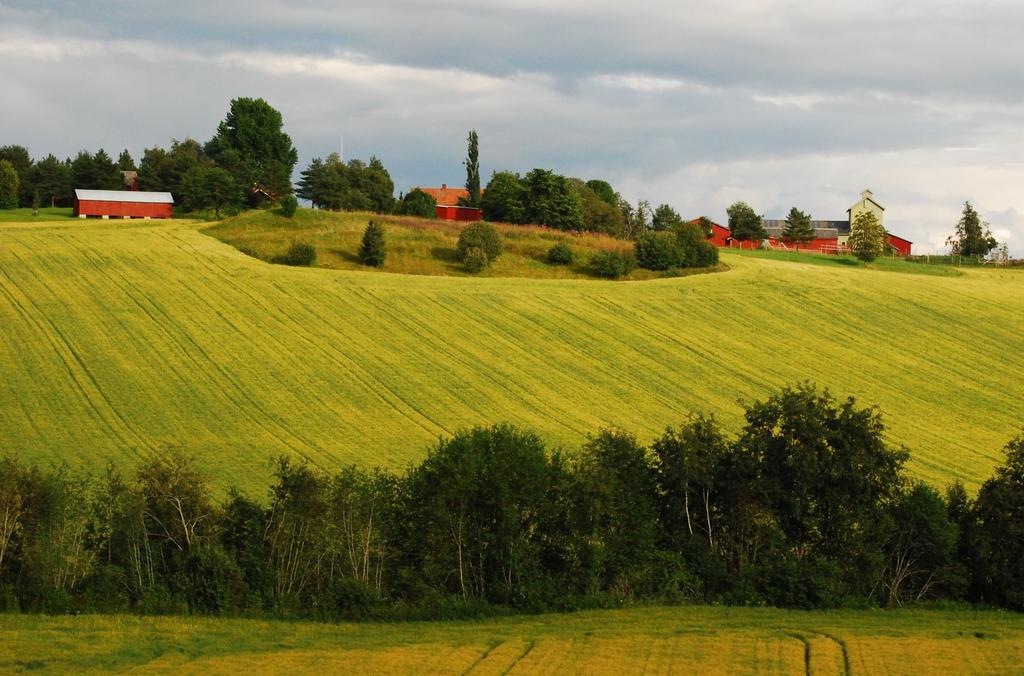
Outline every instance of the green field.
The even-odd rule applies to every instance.
[[[957,275],[910,274],[814,260],[801,262],[723,252],[728,272],[637,282],[419,276],[360,271],[287,268],[261,263],[184,222],[74,221],[0,226],[0,448],[40,462],[95,468],[108,460],[128,465],[150,450],[173,445],[194,452],[217,487],[236,484],[263,495],[271,455],[286,453],[331,468],[350,462],[399,468],[418,458],[437,437],[468,425],[508,421],[532,427],[552,444],[571,449],[602,426],[617,425],[647,440],[691,411],[714,412],[731,432],[740,430],[740,400],[761,399],[780,386],[807,379],[884,410],[890,440],[910,447],[912,473],[940,486],[957,477],[975,488],[1001,459],[1000,449],[1024,421],[1024,273],[970,268]]]
[[[636,609],[510,618],[473,622],[326,625],[295,622],[190,618],[140,618],[120,616],[49,617],[0,615],[0,671],[141,671],[149,673],[368,673],[378,674],[427,673],[497,674],[514,673],[712,673],[881,674],[1020,673],[1024,668],[1024,618],[1007,613],[964,611],[846,611],[816,612],[710,607]]]

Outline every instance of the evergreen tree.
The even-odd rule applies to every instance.
[[[371,220],[364,232],[359,249],[359,259],[362,264],[375,267],[383,267],[386,256],[386,245],[384,228],[376,220]]]
[[[783,232],[783,239],[787,242],[796,244],[798,251],[800,244],[807,244],[815,239],[815,232],[812,226],[810,216],[793,206],[790,211],[785,220],[785,224]]]
[[[884,252],[886,241],[886,233],[874,213],[865,211],[857,215],[851,227],[851,232],[848,243],[855,256],[861,260],[868,262],[872,261]]]
[[[767,233],[763,226],[763,218],[744,202],[740,201],[733,204],[727,210],[729,227],[733,239],[739,241],[762,241],[767,239]]]
[[[947,238],[947,243],[951,248],[952,255],[974,256],[981,257],[986,255],[999,244],[990,232],[988,223],[981,220],[979,215],[969,201],[965,201],[961,218],[956,226],[954,234]]]
[[[478,150],[478,135],[475,129],[470,131],[467,139],[468,145],[467,154],[467,158],[464,163],[467,171],[467,178],[465,186],[469,194],[467,199],[465,200],[466,206],[475,207],[479,207],[481,202],[481,193]]]
[[[134,171],[138,169],[131,155],[127,149],[124,149],[120,154],[117,161],[117,166],[120,171]]]
[[[51,208],[57,206],[58,202],[65,203],[71,196],[71,176],[69,165],[57,159],[54,155],[51,154],[39,161],[33,166],[32,175],[32,182],[38,192]]]

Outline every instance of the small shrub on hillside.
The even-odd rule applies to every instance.
[[[281,211],[282,215],[289,218],[293,217],[297,210],[298,204],[296,197],[293,195],[288,195],[281,201]]]
[[[648,232],[639,238],[635,245],[635,254],[638,265],[643,268],[658,271],[668,270],[675,267],[680,267],[683,255],[679,241],[675,234],[671,232]]]
[[[502,238],[494,226],[482,221],[473,223],[466,227],[459,236],[457,247],[460,260],[464,262],[470,249],[476,248],[482,250],[486,255],[488,264],[498,258],[502,251]]]
[[[573,263],[574,259],[574,254],[569,245],[564,242],[559,242],[550,248],[547,254],[547,262],[554,265],[569,265]]]
[[[686,223],[674,229],[681,254],[680,267],[690,268],[711,267],[718,263],[719,257],[718,248],[708,241],[703,227],[699,224]]]
[[[611,279],[617,279],[630,273],[635,267],[635,260],[632,254],[615,251],[603,251],[591,257],[589,266],[591,274],[600,277]]]
[[[474,274],[480,272],[490,264],[490,260],[486,252],[482,249],[478,247],[471,247],[466,252],[463,258],[465,269],[469,272]]]
[[[386,255],[386,249],[384,228],[377,221],[371,220],[364,232],[359,251],[359,259],[362,264],[375,267],[379,267],[383,266]]]
[[[292,266],[310,266],[314,264],[316,259],[316,250],[312,245],[304,243],[293,243],[285,255],[275,260],[275,262]]]

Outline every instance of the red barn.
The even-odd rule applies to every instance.
[[[464,188],[449,188],[445,183],[439,188],[417,188],[434,198],[437,204],[436,209],[436,215],[439,219],[455,221],[478,221],[483,219],[483,209],[458,205],[459,200],[469,198],[469,192]]]
[[[120,191],[76,189],[73,206],[73,215],[82,218],[93,216],[104,218],[172,218],[173,198],[169,192]]]
[[[887,232],[889,245],[901,256],[907,256],[911,254],[912,248],[912,242],[908,240]]]

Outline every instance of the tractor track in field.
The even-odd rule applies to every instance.
[[[21,302],[17,301],[9,289],[4,287],[9,299],[14,302],[20,313],[34,323],[48,341],[61,362],[71,381],[96,417],[109,431],[125,450],[130,450],[136,447],[104,414],[101,408],[89,393],[91,389],[86,387],[64,353],[70,354],[74,363],[84,376],[113,418],[117,419],[126,431],[137,438],[143,446],[156,450],[147,440],[129,425],[114,407],[74,346],[56,324],[21,287],[7,271],[0,268],[10,284],[17,289],[34,311],[30,313]],[[15,258],[28,273],[32,275],[47,292],[55,298],[59,298],[53,291],[17,253],[12,250],[8,253]]]
[[[307,326],[282,310],[278,305],[270,304],[270,308],[284,320],[302,334],[304,342],[333,363],[344,366],[353,378],[359,380],[371,391],[398,413],[432,437],[437,437],[437,429],[431,429],[429,425],[444,430],[442,426],[420,412],[396,392],[330,343],[316,340],[317,334],[310,332]],[[209,267],[218,270],[220,275],[235,287],[238,292],[246,296],[258,307],[267,305],[260,302],[247,291],[232,282],[232,273],[215,262],[211,257],[197,252],[194,248],[190,251],[185,249],[185,243],[178,241],[172,241],[178,248]],[[277,293],[293,302],[334,332],[340,334],[337,329],[309,304],[304,302],[275,282],[268,280],[269,287],[274,289]],[[406,405],[405,410],[382,394],[379,389],[386,390],[391,396]],[[409,415],[408,410],[414,411],[430,424],[425,425],[420,421]],[[377,383],[376,387],[370,383]]]

